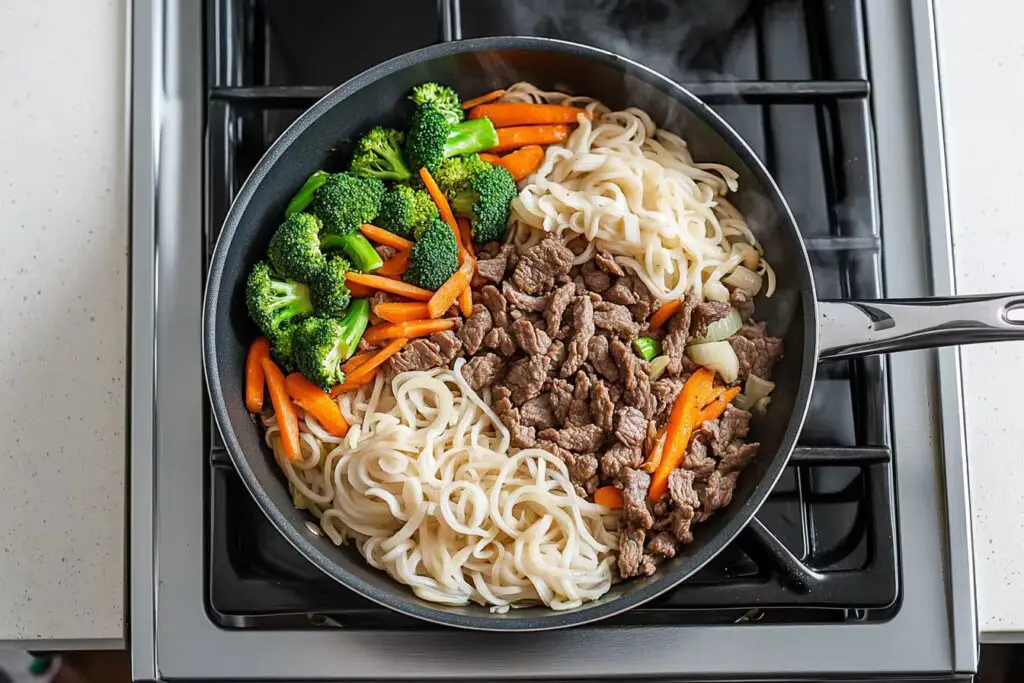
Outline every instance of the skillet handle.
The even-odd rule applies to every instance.
[[[819,360],[845,359],[898,351],[987,342],[1024,340],[1024,293],[906,299],[819,302]],[[1013,318],[1009,315],[1017,309],[1023,309]]]

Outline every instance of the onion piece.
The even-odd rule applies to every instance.
[[[692,345],[686,348],[686,352],[690,359],[699,365],[717,372],[725,383],[730,384],[736,381],[739,370],[739,362],[735,352],[730,344],[726,340]]]
[[[733,406],[738,409],[749,411],[754,407],[755,403],[746,393],[739,393],[732,401]]]
[[[662,355],[654,358],[650,363],[650,379],[653,381],[658,380],[662,375],[671,361],[670,357],[666,355]]]
[[[744,393],[750,398],[752,403],[756,403],[761,399],[766,397],[775,389],[775,383],[764,379],[754,374],[750,374],[747,379],[744,389]]]
[[[754,411],[762,415],[764,415],[767,411],[767,409],[771,401],[771,397],[765,396],[756,402],[754,406]]]
[[[732,245],[732,249],[738,251],[742,256],[742,264],[748,269],[753,270],[757,268],[761,258],[761,254],[752,246],[743,242],[739,242]]]
[[[763,280],[762,276],[752,270],[740,265],[722,279],[723,283],[737,289],[741,289],[751,296],[756,296],[760,291],[763,284]]]
[[[727,316],[709,323],[705,334],[699,337],[695,337],[691,344],[701,344],[713,342],[723,341],[734,335],[741,329],[743,321],[741,315],[738,310],[732,308]]]
[[[727,302],[729,299],[730,291],[719,281],[709,281],[704,283],[703,294],[705,299],[713,301]]]

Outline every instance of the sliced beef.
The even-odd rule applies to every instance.
[[[664,354],[670,358],[670,364],[665,368],[669,376],[678,376],[681,372],[693,372],[693,364],[685,354],[686,343],[688,338],[693,310],[700,301],[692,292],[684,297],[681,308],[668,321],[666,325],[667,329],[662,345]]]
[[[572,308],[573,324],[570,338],[568,342],[566,359],[560,370],[560,376],[564,378],[576,373],[580,366],[587,360],[589,351],[589,343],[594,334],[595,329],[593,304],[588,297],[575,297]]]
[[[369,301],[371,313],[371,322],[375,324],[382,320],[373,312],[377,305],[385,303],[389,300],[388,294],[384,292],[378,291],[372,294]]]
[[[510,389],[512,403],[516,406],[521,406],[527,401],[539,395],[547,378],[550,360],[547,356],[541,355],[519,359],[511,364],[503,383]]]
[[[487,285],[480,289],[475,297],[487,308],[491,315],[494,327],[505,328],[508,324],[507,307],[507,302],[498,289],[492,285]]]
[[[744,382],[751,373],[765,379],[770,378],[774,364],[782,356],[783,350],[782,340],[775,337],[766,336],[763,322],[755,325],[751,324],[744,325],[737,334],[727,340],[735,352],[739,361],[739,379]]]
[[[522,351],[530,356],[541,355],[546,353],[551,343],[551,339],[544,330],[536,328],[529,319],[520,319],[511,325],[511,335]]]
[[[615,276],[621,276],[625,273],[611,254],[602,250],[598,250],[594,256],[594,261],[600,269],[609,274]]]
[[[690,326],[690,333],[691,337],[699,337],[706,334],[708,325],[729,315],[732,308],[728,302],[707,301],[697,304],[693,311]]]
[[[557,337],[562,326],[562,319],[565,312],[575,295],[575,287],[571,282],[560,287],[553,292],[549,300],[548,307],[545,313],[546,330],[551,337]]]
[[[432,333],[429,338],[431,342],[437,345],[439,354],[445,359],[443,365],[447,366],[450,362],[456,358],[462,349],[463,345],[456,332],[450,331]]]
[[[647,550],[650,554],[658,555],[665,558],[671,558],[675,556],[677,549],[677,542],[671,533],[663,531],[654,536],[648,543]]]
[[[651,383],[651,393],[656,403],[655,413],[653,419],[660,423],[667,422],[668,418],[685,382],[683,378],[662,378]]]
[[[739,472],[733,472],[725,474],[716,470],[708,477],[703,486],[698,488],[698,495],[700,502],[700,513],[698,521],[704,521],[715,511],[728,505],[732,498]]]
[[[508,357],[514,354],[517,348],[517,345],[508,332],[503,328],[495,326],[483,339],[483,344],[486,348],[494,350],[503,356]]]
[[[729,303],[740,312],[741,318],[745,321],[751,318],[754,313],[754,306],[753,299],[744,290],[736,289],[730,292]]]
[[[715,460],[708,455],[705,443],[700,438],[694,438],[690,443],[684,461],[684,468],[694,473],[695,477],[700,480],[708,477],[716,468],[717,464]]]
[[[476,356],[469,360],[462,368],[462,375],[474,390],[478,392],[489,386],[493,386],[500,378],[504,369],[504,360],[493,353],[488,353],[481,356]]]
[[[377,253],[382,260],[386,261],[396,254],[398,252],[395,248],[385,245],[376,245],[374,248]]]
[[[693,472],[682,468],[677,468],[671,472],[668,478],[668,487],[669,495],[673,503],[677,508],[687,506],[695,508],[700,504],[700,500],[694,486],[695,476]]]
[[[633,448],[620,443],[615,443],[601,455],[601,477],[607,481],[617,481],[627,469],[638,468],[643,462],[643,455],[639,448]]]
[[[650,484],[650,476],[642,471],[634,469],[626,469],[619,478],[622,484],[623,508],[623,516],[624,520],[643,529],[649,529],[653,526],[654,520],[653,516],[647,505],[647,495]]]
[[[545,239],[525,252],[519,260],[512,275],[512,281],[519,290],[528,295],[536,295],[550,291],[557,277],[569,274],[574,256],[573,252],[557,239]]]
[[[714,421],[704,422],[696,431],[697,436],[702,438],[709,446],[714,457],[720,459],[724,456],[729,445],[735,440],[744,438],[748,434],[751,416],[749,412],[728,405],[720,418]]]
[[[622,407],[617,410],[615,416],[615,437],[623,444],[633,448],[640,448],[646,436],[648,422],[641,411],[634,407]]]
[[[717,469],[724,473],[737,472],[745,468],[750,461],[756,456],[759,446],[758,442],[748,443],[744,443],[741,441],[733,441],[726,449],[718,463]]]
[[[559,424],[565,424],[567,421],[571,404],[573,400],[574,386],[565,380],[555,378],[551,381],[550,390],[550,402],[555,418]]]
[[[680,543],[685,544],[692,542],[693,538],[691,527],[696,515],[694,507],[685,506],[676,509],[672,511],[670,519],[670,526],[672,534]]]
[[[596,425],[606,432],[611,432],[614,427],[614,418],[615,404],[612,400],[607,387],[603,381],[597,380],[593,385],[590,392],[590,413]]]
[[[631,313],[627,307],[623,305],[603,301],[593,306],[594,323],[598,327],[615,333],[628,338],[636,337],[639,332],[639,325],[635,322]]]
[[[630,283],[629,289],[637,299],[636,303],[629,306],[636,320],[642,323],[646,326],[646,322],[651,313],[656,307],[656,300],[644,282],[634,272],[630,272],[625,275]]]
[[[510,390],[503,386],[495,387],[493,397],[493,408],[497,416],[510,432],[512,445],[521,448],[533,447],[536,442],[536,430],[532,427],[528,427],[522,424],[519,411],[512,403]]]
[[[564,343],[558,340],[551,342],[546,355],[551,359],[552,365],[551,364],[552,369],[560,368],[566,359],[567,351],[566,347]]]
[[[572,398],[568,406],[563,424],[570,426],[580,426],[589,424],[592,420],[590,415],[589,404],[592,382],[587,374],[581,371],[575,375]]]
[[[486,281],[497,282],[502,281],[505,276],[508,265],[510,255],[514,254],[514,246],[506,244],[502,246],[493,258],[481,259],[477,261],[476,274]]]
[[[511,309],[516,309],[529,312],[541,312],[546,310],[550,299],[550,295],[532,296],[516,288],[517,287],[506,281],[502,285],[502,293]]]
[[[619,379],[619,372],[617,364],[611,356],[609,350],[609,343],[607,338],[602,335],[594,335],[589,342],[588,360],[597,372],[610,382],[617,382]]]
[[[526,401],[520,408],[521,421],[524,425],[540,430],[556,427],[555,417],[551,403],[551,393],[543,393]]]
[[[570,452],[560,454],[568,469],[570,480],[578,489],[578,493],[584,497],[591,495],[597,488],[599,481],[597,476],[598,464],[597,457],[589,453],[574,453]]]
[[[644,543],[645,533],[643,529],[629,527],[620,533],[619,540],[618,571],[622,579],[642,575],[642,566],[646,567],[644,560]],[[650,571],[653,573],[653,566]]]
[[[487,307],[482,304],[476,303],[473,307],[472,315],[466,320],[458,332],[458,337],[464,345],[468,354],[472,355],[477,353],[481,346],[484,338],[494,325],[491,314]]]
[[[603,292],[603,298],[612,303],[630,306],[638,303],[639,299],[634,293],[627,282],[630,278],[619,278],[615,284]]]
[[[601,293],[608,289],[611,285],[611,280],[608,274],[601,270],[590,270],[589,272],[585,272],[582,277],[584,286],[591,291]]]
[[[394,376],[403,372],[425,370],[437,367],[446,367],[460,350],[461,344],[453,332],[435,333],[428,338],[416,339],[386,361],[385,370],[388,376]]]
[[[602,430],[594,424],[578,426],[570,426],[559,429],[546,429],[541,431],[538,436],[544,440],[550,441],[567,450],[579,453],[591,453],[596,452],[604,438]]]

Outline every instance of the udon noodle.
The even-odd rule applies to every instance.
[[[723,164],[694,162],[686,142],[675,134],[657,127],[647,113],[635,107],[613,112],[595,99],[539,90],[526,82],[510,86],[503,100],[561,104],[582,107],[592,114],[593,121],[580,116],[579,125],[563,145],[549,145],[540,168],[520,185],[521,192],[512,204],[512,238],[522,250],[553,232],[565,240],[584,235],[589,243],[577,261],[586,261],[598,247],[616,256],[616,261],[635,272],[657,298],[663,301],[679,299],[690,289],[705,299],[726,301],[729,293],[721,281],[741,264],[763,276],[767,280],[766,295],[772,295],[775,278],[743,216],[724,197],[737,189],[737,173]]]
[[[459,359],[452,368],[401,373],[388,383],[380,374],[373,383],[339,399],[342,412],[352,427],[344,438],[331,436],[308,414],[300,418],[303,460],[291,463],[283,453],[274,417],[265,417],[266,437],[295,493],[295,501],[318,517],[322,529],[337,545],[352,540],[371,566],[383,570],[425,600],[453,605],[475,602],[501,612],[512,606],[541,603],[555,609],[569,609],[599,597],[611,587],[618,517],[604,508],[578,497],[563,461],[542,449],[509,450],[510,433],[490,408],[487,393],[480,397],[464,380]]]

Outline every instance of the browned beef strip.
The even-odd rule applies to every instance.
[[[643,456],[639,448],[633,448],[620,443],[615,443],[601,455],[601,477],[607,481],[617,481],[627,469],[639,467],[643,462]]]
[[[558,429],[546,429],[541,431],[538,436],[543,440],[552,441],[564,449],[579,453],[594,453],[603,441],[604,435],[601,429],[595,425],[589,424],[580,426],[573,425]]]
[[[506,244],[500,248],[493,258],[481,259],[477,261],[476,274],[486,281],[497,282],[502,281],[505,276],[510,256],[514,253],[514,246]]]
[[[651,383],[651,393],[655,400],[656,404],[655,414],[653,419],[660,423],[667,422],[675,402],[680,394],[685,381],[681,378],[662,378]]]
[[[622,305],[603,301],[594,305],[594,322],[597,327],[614,332],[630,339],[637,336],[639,332],[639,325],[635,322],[629,309]]]
[[[754,313],[754,306],[753,299],[744,290],[736,289],[730,292],[729,303],[740,312],[741,318],[745,321],[749,319]]]
[[[670,519],[670,525],[673,536],[681,543],[685,544],[693,541],[693,536],[691,530],[691,525],[695,517],[695,508],[688,506],[683,506],[672,511]]]
[[[573,252],[557,239],[546,239],[525,251],[516,266],[512,276],[512,281],[519,290],[530,295],[542,294],[551,290],[557,277],[568,274],[572,266]]]
[[[547,310],[544,312],[546,324],[546,330],[552,338],[557,337],[562,325],[562,319],[565,312],[575,295],[575,288],[572,282],[558,287],[552,294],[550,298]]]
[[[699,337],[707,334],[707,326],[711,323],[724,318],[731,312],[731,308],[730,304],[726,302],[710,301],[705,301],[698,304],[694,309],[691,320],[690,329],[690,333],[691,337]]]
[[[677,543],[675,538],[670,533],[662,531],[653,537],[648,543],[647,547],[647,551],[652,554],[661,556],[665,558],[671,558],[675,556],[677,549]]]
[[[512,445],[521,448],[530,448],[536,443],[536,433],[534,427],[527,427],[522,424],[519,411],[512,403],[510,389],[500,386],[495,388],[493,396],[493,408],[497,416],[510,431]]]
[[[671,359],[666,371],[669,376],[676,376],[685,371],[692,372],[692,363],[685,354],[686,343],[689,336],[690,325],[693,311],[700,299],[691,292],[684,297],[680,310],[669,319],[666,325],[667,329],[665,336],[662,342],[663,353]]]
[[[493,385],[497,382],[504,370],[504,360],[492,353],[488,353],[481,356],[476,356],[470,359],[462,368],[463,376],[473,389],[478,392],[489,386]]]
[[[448,365],[458,351],[457,347],[449,356],[453,345],[446,343],[444,351],[435,340],[435,336],[443,333],[436,333],[428,338],[417,339],[413,341],[400,351],[389,358],[385,363],[385,371],[390,378],[402,372],[425,370],[437,367],[443,367]],[[449,336],[457,342],[458,340],[454,333],[446,332]],[[446,336],[443,341],[448,341]]]
[[[597,380],[593,385],[590,392],[590,413],[596,425],[606,432],[611,432],[614,426],[614,418],[615,404],[611,399],[610,394],[607,387],[603,381]]]
[[[730,404],[726,408],[721,417],[714,421],[704,422],[696,431],[697,436],[703,438],[709,446],[714,457],[720,459],[724,456],[729,445],[735,440],[744,438],[748,434],[751,416],[749,412],[736,408]]]
[[[551,343],[551,339],[544,330],[536,328],[529,319],[521,319],[512,324],[511,329],[511,335],[523,352],[530,356],[541,355],[546,353]]]
[[[487,259],[494,258],[505,244],[503,242],[495,241],[491,241],[478,246],[476,255],[478,259]]]
[[[567,467],[571,482],[584,492],[584,496],[591,495],[596,488],[599,480],[596,476],[598,465],[596,456],[589,453],[574,453],[570,452],[560,454]]]
[[[456,358],[462,349],[463,345],[455,332],[451,331],[435,332],[430,335],[429,339],[438,346],[440,355],[444,358],[443,365],[447,366],[450,362]]]
[[[739,472],[724,474],[716,470],[708,478],[702,487],[698,487],[697,491],[700,502],[700,514],[697,521],[704,521],[715,511],[728,505],[732,498]]]
[[[639,575],[644,555],[644,543],[645,533],[643,529],[629,527],[621,532],[619,539],[618,569],[620,577],[627,578]]]
[[[369,297],[370,301],[369,301],[371,313],[371,322],[375,324],[382,320],[373,313],[376,306],[389,300],[388,294],[384,292],[378,291],[375,292]]]
[[[562,424],[566,423],[571,405],[573,400],[574,386],[567,381],[557,378],[552,380],[550,388],[550,403],[557,423]]]
[[[648,422],[641,411],[634,407],[621,407],[615,413],[615,436],[621,443],[634,448],[640,448],[646,436]]]
[[[698,438],[694,438],[690,443],[684,461],[684,468],[693,472],[697,479],[705,479],[715,470],[717,465],[716,461],[707,455],[707,448],[704,442]]]
[[[601,270],[590,270],[583,273],[583,282],[586,288],[591,291],[600,293],[608,289],[611,285],[611,280],[608,274]]]
[[[676,507],[688,506],[694,508],[699,505],[700,501],[697,493],[694,487],[695,476],[693,472],[682,468],[677,468],[670,473],[668,480],[668,489],[670,498]]]
[[[650,484],[650,476],[645,472],[634,469],[626,469],[619,478],[622,484],[623,508],[623,519],[628,522],[634,524],[643,529],[650,529],[654,522],[653,516],[647,505],[647,495]]]
[[[476,297],[487,308],[491,314],[494,327],[505,328],[508,324],[507,307],[507,302],[498,289],[492,285],[486,285],[477,292]]]
[[[593,337],[595,329],[593,304],[588,297],[576,297],[572,306],[573,326],[570,339],[567,348],[567,357],[560,370],[560,377],[565,378],[574,374],[587,359],[589,351],[589,341]]]
[[[591,422],[589,407],[589,397],[592,383],[588,375],[581,371],[575,375],[572,398],[568,405],[567,412],[563,424],[570,426],[578,426],[585,425]]]
[[[531,296],[518,289],[512,284],[506,281],[502,283],[502,293],[508,303],[509,306],[513,311],[517,309],[526,312],[541,312],[546,310],[550,299],[550,295],[546,294],[538,296]]]
[[[509,367],[504,383],[511,391],[511,399],[514,405],[520,406],[530,399],[539,395],[547,378],[551,360],[546,356],[540,355],[531,357],[522,358],[513,362]]]
[[[375,250],[382,260],[386,261],[397,253],[396,249],[392,247],[384,245],[376,245],[374,248]]]
[[[759,446],[759,442],[746,443],[738,440],[730,443],[718,464],[718,470],[724,473],[728,473],[741,470],[756,456]]]
[[[514,354],[517,348],[516,343],[505,329],[496,326],[483,338],[483,345],[487,348],[497,351],[502,356],[508,357]]]
[[[621,276],[625,273],[611,254],[603,250],[599,250],[595,253],[593,261],[600,269],[609,274],[615,276]]]
[[[595,334],[589,342],[588,361],[593,365],[594,369],[606,379],[611,382],[617,382],[619,378],[619,371],[617,365],[610,355],[608,339],[604,336]]]
[[[765,379],[770,379],[774,364],[782,356],[783,348],[782,339],[765,335],[764,322],[756,325],[745,324],[737,334],[727,340],[735,352],[739,361],[739,379],[744,382],[751,373]]]
[[[458,332],[458,337],[464,345],[468,354],[473,355],[479,350],[486,335],[494,327],[490,311],[482,304],[476,303],[473,307],[472,315],[467,319]]]
[[[639,299],[633,292],[627,282],[630,278],[619,278],[615,284],[603,292],[603,298],[612,303],[630,306],[638,303]]]
[[[520,408],[521,421],[524,425],[535,428],[539,430],[547,429],[556,426],[555,418],[551,403],[551,397],[550,393],[543,393],[525,402]]]

